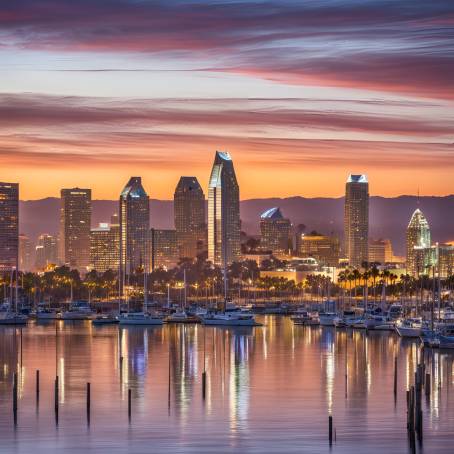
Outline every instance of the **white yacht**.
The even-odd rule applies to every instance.
[[[99,314],[92,320],[92,324],[95,325],[100,325],[113,324],[120,323],[118,319],[115,315],[111,314]]]
[[[11,307],[9,303],[3,303],[0,308],[0,325],[26,325],[28,318],[25,314],[19,314],[16,312],[11,310]]]
[[[257,322],[252,314],[247,314],[235,312],[227,312],[223,313],[209,313],[203,317],[202,322],[205,325],[235,326],[261,326],[261,324]]]
[[[421,319],[415,318],[409,318],[404,320],[396,326],[396,330],[400,337],[420,338],[422,331],[422,323]]]
[[[36,319],[39,320],[53,320],[60,319],[61,317],[61,313],[59,310],[52,308],[44,306],[39,306],[36,312]]]
[[[83,301],[75,302],[71,303],[70,308],[66,311],[61,314],[61,320],[88,320],[93,317],[93,313],[88,303]]]
[[[131,312],[127,313],[119,315],[119,322],[120,326],[127,325],[163,325],[163,320],[160,318],[144,312]]]
[[[319,318],[321,327],[322,326],[334,326],[334,321],[337,317],[337,314],[334,312],[321,312],[323,313],[319,313]]]

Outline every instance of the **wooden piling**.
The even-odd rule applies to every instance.
[[[202,374],[202,395],[203,399],[205,399],[206,393],[206,372],[205,370]]]
[[[129,423],[131,420],[131,410],[132,394],[131,389],[128,389],[128,417]]]
[[[36,399],[37,403],[39,402],[40,386],[40,371],[38,370],[36,370]]]
[[[333,436],[333,419],[332,415],[329,415],[328,425],[329,427],[329,445],[332,446]]]
[[[428,399],[430,399],[431,389],[431,378],[429,373],[426,373],[425,384],[425,394]]]
[[[91,403],[91,386],[90,382],[87,382],[86,387],[86,406],[87,420],[87,424],[90,425],[90,421]]]
[[[18,393],[18,380],[17,373],[14,373],[13,378],[13,414],[14,424],[16,427],[17,423],[17,413]]]
[[[394,361],[394,397],[396,401],[397,395],[397,356],[395,356]]]
[[[58,422],[59,402],[59,379],[58,374],[55,379],[54,386],[54,407],[55,413],[56,423],[58,426]]]

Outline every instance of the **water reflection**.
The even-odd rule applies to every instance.
[[[155,327],[94,327],[85,322],[33,324],[23,329],[22,355],[19,329],[2,326],[0,330],[0,406],[10,410],[13,374],[18,372],[19,396],[19,430],[14,432],[11,415],[7,410],[0,413],[0,433],[6,450],[24,436],[24,445],[15,446],[16,452],[25,452],[26,441],[45,437],[48,441],[42,452],[47,452],[76,437],[78,446],[100,452],[104,449],[101,440],[108,440],[109,447],[123,446],[122,451],[142,452],[148,449],[147,435],[151,427],[156,432],[153,446],[158,450],[189,450],[212,452],[212,445],[222,452],[251,450],[282,452],[297,451],[326,452],[326,422],[328,413],[334,417],[338,440],[333,449],[337,452],[364,452],[357,446],[368,446],[368,452],[405,452],[408,448],[405,432],[406,416],[405,391],[412,385],[419,358],[423,359],[431,376],[431,396],[424,400],[425,452],[442,452],[454,434],[453,395],[453,353],[423,350],[416,341],[399,339],[395,334],[294,326],[288,318],[267,316],[262,319],[266,326],[259,328],[225,328],[190,325]],[[93,385],[93,409],[90,431],[81,433],[87,381]],[[59,375],[61,411],[57,438],[54,424],[52,398],[55,375]],[[40,369],[42,393],[38,418],[34,393],[36,369]],[[133,424],[128,426],[125,416],[128,388],[133,392]],[[393,390],[394,362],[396,356],[398,369],[398,394],[395,401]],[[202,371],[207,374],[205,399],[202,390]]]

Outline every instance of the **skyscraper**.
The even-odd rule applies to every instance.
[[[144,266],[149,266],[149,219],[150,215],[149,208],[149,197],[142,186],[141,177],[131,177],[129,181],[121,193],[119,202],[120,218],[120,261],[122,274],[122,278],[131,273],[139,267]]]
[[[72,188],[72,189],[61,189],[60,238],[60,246],[61,250],[60,257],[62,262],[71,268],[75,268],[82,272],[86,271],[89,265],[90,253],[90,234],[91,212],[91,189]]]
[[[10,270],[14,267],[18,267],[19,223],[19,185],[16,183],[8,183],[0,182],[0,270]]]
[[[369,187],[366,175],[349,175],[346,185],[344,221],[344,239],[345,251],[350,266],[355,267],[361,267],[363,263],[368,261],[368,235],[369,213]]]
[[[208,203],[208,259],[216,265],[220,265],[229,264],[240,259],[241,250],[240,245],[240,212],[239,189],[232,160],[228,152],[224,152],[216,151],[215,158],[209,182]]]
[[[35,250],[36,255],[35,258],[35,268],[40,271],[44,270],[49,265],[56,265],[58,261],[57,258],[57,241],[55,237],[47,234],[43,234],[38,237],[38,241]]]
[[[431,237],[429,224],[426,218],[419,208],[414,211],[407,228],[406,237],[406,254],[407,272],[414,277],[425,272],[425,265],[422,258],[426,255],[420,251],[423,249],[431,247]]]
[[[170,269],[176,266],[178,262],[179,255],[176,230],[164,229],[150,229],[152,257],[152,269],[163,267]]]
[[[276,207],[269,209],[262,213],[260,219],[261,243],[261,248],[265,250],[270,250],[275,255],[288,255],[289,251],[289,244],[291,228],[291,223],[289,219],[283,217],[282,213],[279,207]]]
[[[33,267],[32,266],[32,262],[31,258],[32,254],[32,245],[30,239],[24,234],[19,234],[19,270],[24,271],[31,271]]]
[[[196,177],[188,177],[182,176],[179,181],[174,194],[174,219],[177,238],[178,252],[180,258],[194,258],[204,250],[206,243],[205,203],[205,199],[203,191]]]
[[[339,264],[339,255],[340,243],[338,238],[334,236],[328,236],[320,234],[316,232],[313,232],[308,234],[301,233],[298,244],[297,254],[301,257],[306,258],[311,257],[315,258],[318,264],[326,266],[337,267]]]
[[[97,228],[91,229],[90,244],[90,267],[99,272],[104,272],[110,269],[116,272],[119,268],[120,258],[119,247],[120,249],[120,230],[118,222],[118,216],[112,216],[110,225],[107,223],[100,223]]]

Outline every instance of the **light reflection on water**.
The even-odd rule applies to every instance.
[[[405,390],[412,385],[419,355],[423,355],[432,379],[430,400],[423,399],[424,425],[424,453],[451,452],[451,441],[454,436],[453,354],[445,352],[423,353],[414,341],[400,339],[393,334],[294,326],[287,317],[262,317],[265,326],[258,328],[225,328],[194,325],[120,328],[116,326],[93,327],[87,322],[68,322],[33,324],[23,329],[22,362],[21,368],[20,328],[0,327],[0,452],[34,453],[67,451],[116,452],[311,452],[329,452],[327,433],[328,414],[333,415],[337,438],[331,452],[407,452]],[[18,427],[14,430],[12,414],[12,384],[14,372],[18,372],[19,411]],[[59,425],[55,425],[53,385],[56,373],[59,377]],[[86,421],[86,383],[91,382],[91,419],[89,428]],[[393,391],[394,356],[398,357],[398,395],[395,403]],[[40,370],[40,398],[37,406],[35,391],[36,369]],[[127,416],[128,388],[132,393],[132,419],[129,425]],[[207,372],[205,401],[202,396],[202,372]]]

